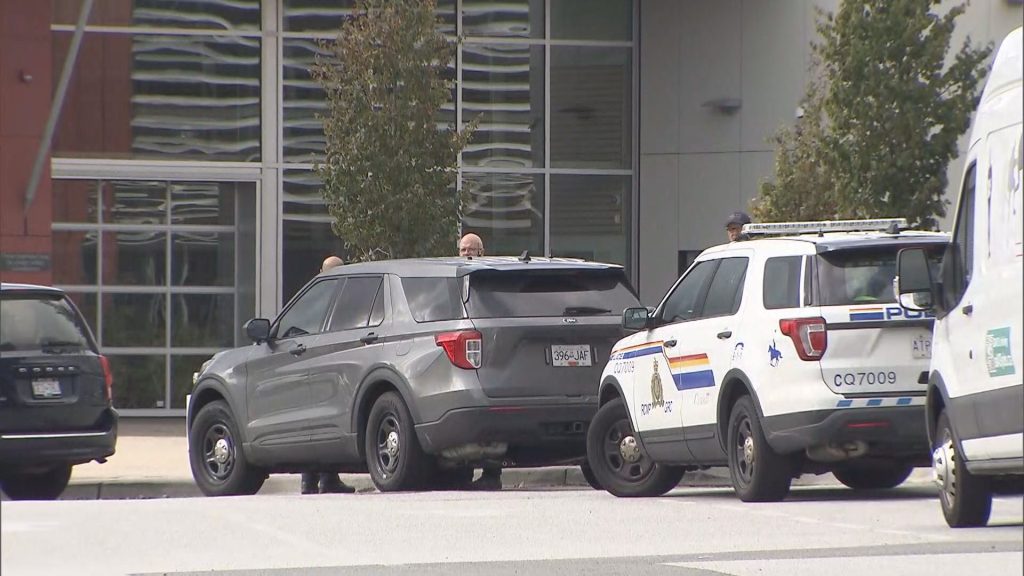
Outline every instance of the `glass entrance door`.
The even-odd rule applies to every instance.
[[[114,375],[114,405],[128,414],[179,413],[190,390],[192,373],[215,352],[243,343],[242,324],[256,312],[256,207],[257,183],[190,180],[53,179],[52,257],[54,284],[66,290],[76,302],[95,332],[102,353],[109,357]]]

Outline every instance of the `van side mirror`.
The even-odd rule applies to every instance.
[[[908,310],[921,311],[926,311],[934,309],[936,301],[936,293],[934,280],[931,275],[927,254],[924,248],[906,248],[898,251],[896,267],[896,275],[893,281],[894,294],[901,307]]]
[[[270,339],[270,334],[271,324],[270,320],[263,318],[254,318],[246,322],[244,326],[245,333],[254,343],[259,344]]]
[[[624,310],[623,314],[622,323],[623,328],[629,330],[642,330],[646,329],[650,326],[652,318],[650,309],[642,307],[632,307]]]

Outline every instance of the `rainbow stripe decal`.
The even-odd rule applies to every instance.
[[[690,389],[708,387],[713,387],[715,383],[713,372],[710,368],[710,361],[705,353],[669,358],[669,365],[676,387],[679,391]]]
[[[662,353],[663,349],[663,341],[654,341],[628,347],[618,350],[612,352],[610,356],[610,360],[620,360],[631,359],[648,355]]]
[[[849,317],[850,321],[864,321],[885,320],[884,307],[861,307],[859,308],[853,308],[849,309]]]

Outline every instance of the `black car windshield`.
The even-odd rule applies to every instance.
[[[472,318],[620,315],[625,308],[639,306],[638,298],[628,283],[622,270],[616,269],[599,270],[565,270],[505,271],[485,270],[472,273],[469,278],[469,296],[467,307]]]
[[[61,295],[4,295],[0,300],[0,351],[46,350],[56,348],[86,348],[90,346],[84,325],[76,312]]]

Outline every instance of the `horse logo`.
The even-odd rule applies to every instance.
[[[782,354],[776,347],[774,339],[771,344],[768,348],[769,356],[769,363],[771,367],[777,367],[782,359]]]

